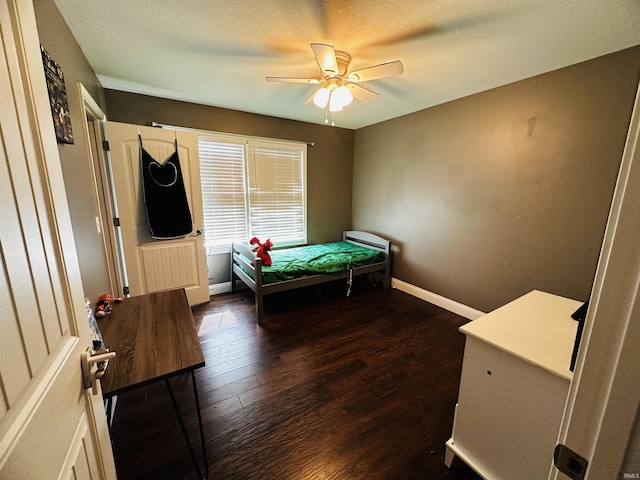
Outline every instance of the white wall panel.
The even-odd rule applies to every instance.
[[[198,285],[198,271],[195,259],[194,244],[185,242],[162,245],[147,245],[139,247],[143,267],[145,284],[147,292]]]

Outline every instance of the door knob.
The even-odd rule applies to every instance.
[[[108,350],[104,353],[98,353],[88,347],[87,350],[82,353],[81,363],[84,385],[86,389],[91,388],[93,396],[97,394],[97,380],[103,376],[107,369],[109,360],[116,356],[116,352],[109,352]]]

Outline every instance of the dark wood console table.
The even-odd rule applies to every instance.
[[[109,368],[101,380],[103,395],[108,400],[127,391],[164,379],[187,446],[199,478],[208,478],[208,465],[203,427],[194,371],[205,364],[193,317],[184,289],[168,291],[157,292],[126,299],[123,303],[114,304],[111,314],[98,320],[104,343],[111,351],[115,351],[117,356],[109,362]],[[191,375],[200,431],[204,473],[200,469],[170,383],[170,378],[187,373]]]

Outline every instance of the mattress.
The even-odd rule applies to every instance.
[[[291,248],[271,251],[272,265],[262,267],[263,284],[295,279],[311,275],[332,273],[345,271],[355,267],[364,266],[385,261],[385,253],[381,251],[346,242],[335,242],[331,243]]]

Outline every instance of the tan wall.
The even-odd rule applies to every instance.
[[[342,231],[351,227],[351,199],[354,132],[351,130],[307,123],[172,100],[106,89],[105,93],[110,120],[120,122],[143,125],[153,122],[164,124],[228,133],[310,142],[316,145],[308,148],[308,243],[317,243],[340,240]]]
[[[36,0],[34,4],[40,42],[57,63],[61,66],[64,76],[75,144],[59,144],[59,150],[72,222],[85,294],[94,304],[102,293],[109,293],[109,281],[103,261],[103,245],[101,236],[97,232],[95,218],[98,214],[92,185],[94,181],[87,152],[87,140],[83,133],[83,118],[80,111],[81,101],[76,82],[81,82],[93,98],[104,111],[105,105],[103,89],[56,6],[53,0]]]
[[[591,288],[639,78],[640,46],[355,131],[354,157],[353,227],[386,235],[396,242],[393,277],[483,311],[491,310],[531,290],[538,289],[585,301]]]

